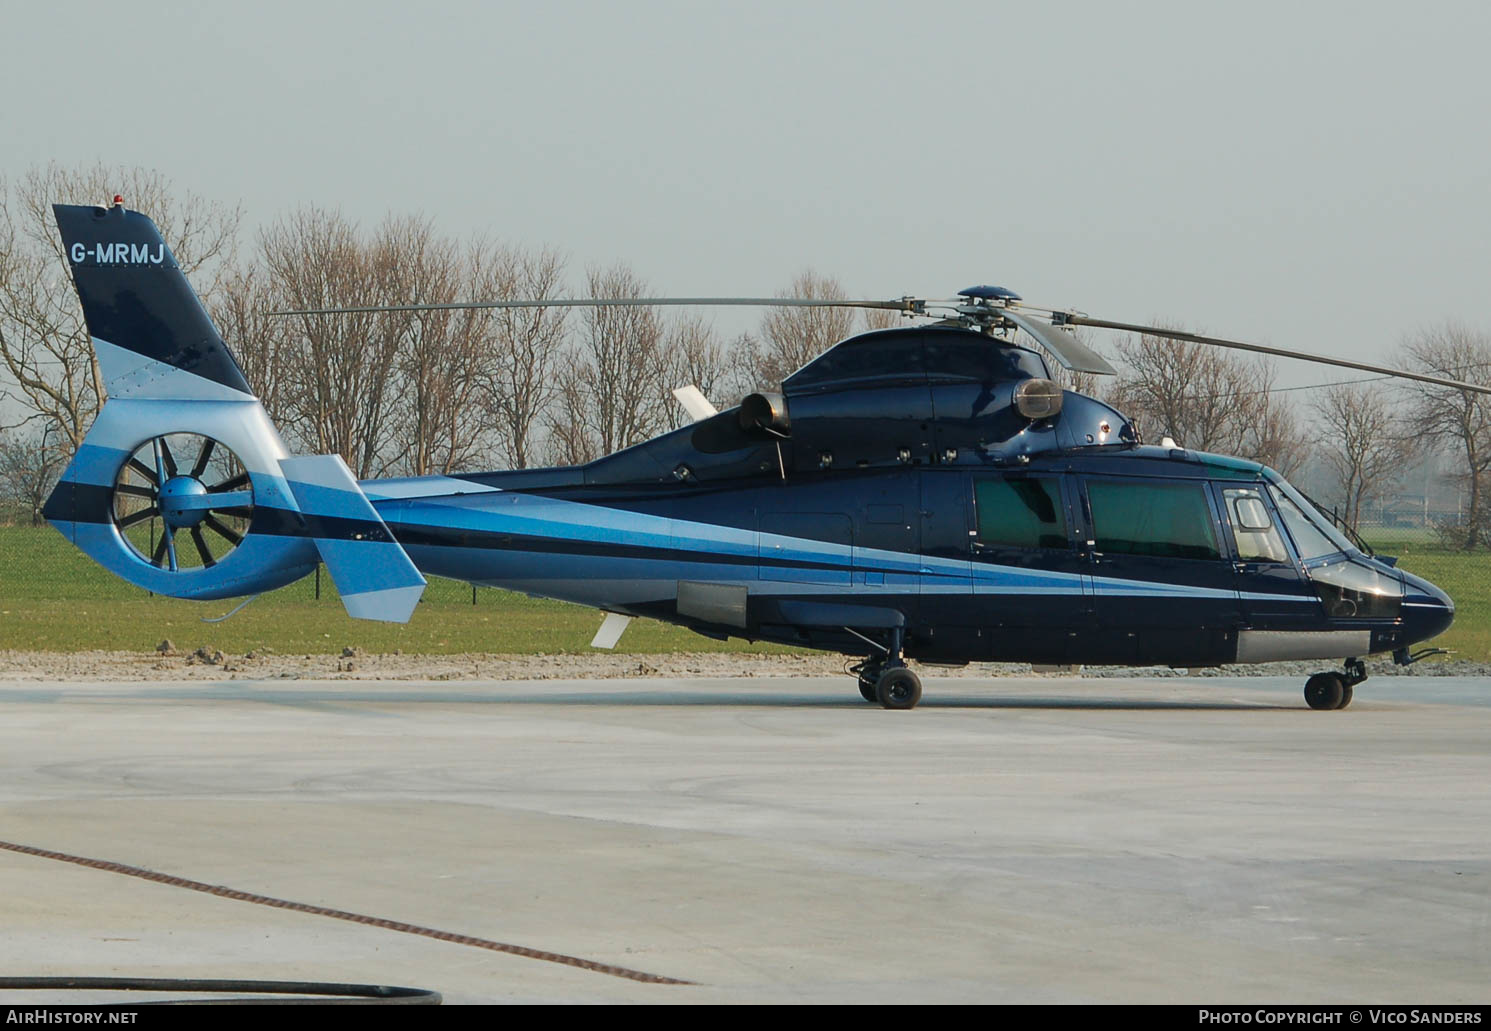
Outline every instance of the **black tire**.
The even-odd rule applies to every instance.
[[[886,709],[907,710],[914,708],[921,698],[922,687],[919,677],[906,667],[893,667],[884,671],[880,677],[876,686],[877,701]]]
[[[867,681],[862,676],[858,681],[859,691],[863,699],[868,702],[874,703],[878,703],[878,697],[876,683]]]
[[[1352,702],[1354,692],[1353,685],[1343,683],[1343,690],[1342,699],[1335,708],[1339,710],[1347,708]]]
[[[1343,677],[1336,672],[1317,673],[1309,678],[1304,689],[1305,699],[1310,708],[1317,710],[1330,710],[1340,708],[1346,695],[1346,685]]]

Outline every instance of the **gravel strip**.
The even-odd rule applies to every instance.
[[[127,681],[257,679],[478,680],[603,679],[634,677],[784,677],[842,674],[853,660],[829,654],[775,655],[728,653],[620,654],[608,652],[516,655],[478,654],[439,655],[369,654],[348,647],[342,654],[282,655],[260,651],[231,656],[205,647],[195,650],[142,653],[117,651],[56,652],[0,651],[0,679],[15,681]],[[1195,669],[1090,667],[1079,672],[1086,677],[1145,676],[1307,676],[1339,665],[1329,660]],[[1491,664],[1437,657],[1403,668],[1384,658],[1367,663],[1369,675],[1491,676]],[[1073,676],[1071,671],[1035,674],[1029,664],[975,663],[960,667],[913,665],[922,676],[985,679],[1006,676]]]

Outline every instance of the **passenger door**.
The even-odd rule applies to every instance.
[[[970,499],[968,471],[956,468],[930,467],[920,470],[919,549],[917,572],[919,601],[918,632],[927,638],[932,650],[963,655],[978,654],[981,648],[977,624],[970,611],[971,586],[969,553]]]
[[[973,476],[975,526],[971,539],[972,583],[976,606],[995,655],[1019,655],[1037,662],[1068,662],[1074,636],[1086,630],[1089,609],[1083,589],[1086,560],[1077,550],[1069,528],[1073,525],[1071,499],[1060,474],[976,472]]]
[[[1083,486],[1088,535],[1084,544],[1092,576],[1093,619],[1117,654],[1132,656],[1112,660],[1142,664],[1207,665],[1233,660],[1236,653],[1236,632],[1241,618],[1230,557],[1221,547],[1221,528],[1206,481],[1087,477]]]

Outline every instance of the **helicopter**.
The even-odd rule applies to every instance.
[[[658,618],[712,638],[775,642],[846,654],[862,698],[890,709],[913,709],[923,686],[910,661],[1198,667],[1304,659],[1342,660],[1342,668],[1311,675],[1303,692],[1311,709],[1345,709],[1376,652],[1408,665],[1437,649],[1412,650],[1450,626],[1455,608],[1447,593],[1349,539],[1282,475],[1255,462],[1189,450],[1168,439],[1149,445],[1117,408],[1054,383],[1047,355],[1069,371],[1112,375],[1113,367],[1069,330],[1078,326],[1131,331],[1321,362],[1491,394],[1491,388],[1358,362],[1095,318],[1072,310],[1035,307],[1004,287],[971,287],[952,299],[632,298],[415,304],[277,314],[634,304],[733,304],[880,308],[935,321],[863,333],[838,343],[781,382],[719,412],[693,387],[675,391],[695,422],[581,466],[357,481],[338,455],[291,455],[152,221],[115,198],[112,206],[54,205],[54,212],[109,398],[42,511],[50,524],[107,569],[150,592],[199,600],[259,595],[326,567],[353,618],[408,621],[431,575],[587,605],[607,613],[592,645],[613,648],[631,617]]]

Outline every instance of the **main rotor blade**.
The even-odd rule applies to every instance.
[[[641,298],[518,300],[481,301],[277,311],[268,313],[273,316],[291,316],[406,312],[475,309],[539,308],[622,306],[742,306],[765,307],[835,307],[866,308],[899,311],[915,314],[923,313],[926,302],[920,299],[904,297],[896,300],[842,300],[791,298]]]
[[[1118,371],[1102,357],[1070,333],[1031,315],[1007,307],[999,309],[998,313],[1025,331],[1040,342],[1064,366],[1071,371],[1103,375],[1116,375]]]
[[[1155,327],[1115,322],[1074,314],[1063,316],[1069,324],[1117,330],[1248,351],[1279,357],[1296,359],[1417,381],[1439,386],[1491,395],[1491,386],[1477,384],[1345,359]]]

